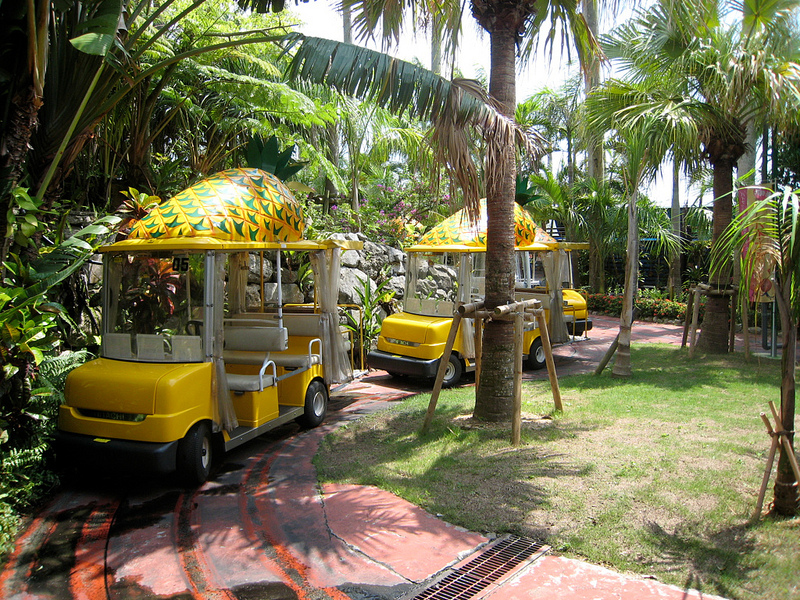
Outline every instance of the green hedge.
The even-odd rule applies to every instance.
[[[639,320],[685,320],[686,303],[674,301],[667,299],[645,298],[637,298],[635,304],[639,309]],[[620,316],[622,308],[622,296],[601,294],[587,294],[587,303],[589,311],[614,316]],[[700,310],[700,318],[702,319],[705,306],[705,302],[701,299]]]

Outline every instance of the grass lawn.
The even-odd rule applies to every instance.
[[[693,362],[676,346],[641,344],[632,349],[633,378],[626,380],[613,379],[609,373],[560,378],[564,412],[555,415],[548,381],[526,382],[523,387],[523,433],[520,447],[510,446],[510,425],[484,425],[469,418],[474,404],[474,387],[442,392],[432,428],[423,436],[419,432],[430,395],[426,394],[399,402],[388,410],[348,424],[327,437],[315,461],[321,480],[372,485],[388,490],[453,523],[481,533],[509,532],[545,540],[557,553],[737,600],[774,598],[800,600],[800,520],[763,519],[750,524],[770,442],[759,416],[770,399],[779,404],[779,361],[754,358],[747,364],[741,356],[697,356]],[[772,478],[765,505],[772,499]]]

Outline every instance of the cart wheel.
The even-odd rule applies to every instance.
[[[177,471],[186,484],[193,486],[200,485],[206,481],[210,473],[213,458],[211,432],[207,423],[201,422],[193,426],[179,444],[177,459]]]
[[[532,342],[527,362],[530,368],[536,370],[542,369],[546,364],[546,359],[541,338],[541,336]]]
[[[324,383],[319,380],[314,380],[309,385],[306,391],[304,409],[304,414],[296,420],[302,426],[308,428],[316,427],[322,423],[327,413],[328,395],[327,389]]]
[[[460,359],[454,354],[450,354],[449,361],[444,376],[442,384],[443,387],[448,388],[457,384],[461,379],[463,372],[463,367]]]

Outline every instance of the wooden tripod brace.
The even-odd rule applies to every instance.
[[[788,434],[782,427],[782,420],[780,415],[776,409],[774,404],[771,400],[769,404],[775,423],[775,430],[764,412],[760,413],[760,417],[764,423],[768,433],[772,439],[770,449],[768,454],[767,463],[758,496],[756,509],[753,516],[753,520],[757,520],[760,518],[767,486],[774,462],[775,455],[779,444],[783,444],[784,449],[787,454],[795,476],[796,481],[800,482],[800,469],[792,447],[788,438]]]

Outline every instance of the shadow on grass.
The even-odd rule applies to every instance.
[[[555,500],[546,487],[536,483],[566,477],[589,477],[595,469],[591,461],[576,461],[567,455],[544,448],[544,442],[562,441],[566,444],[588,429],[572,424],[565,429],[555,422],[523,424],[522,446],[511,447],[509,425],[460,427],[459,422],[465,411],[462,401],[441,402],[428,432],[419,432],[424,419],[426,398],[417,398],[412,406],[407,405],[375,415],[352,426],[344,427],[325,439],[315,462],[321,478],[326,481],[372,485],[391,491],[454,523],[479,532],[512,532],[532,535],[531,531],[521,532],[515,524],[522,524],[531,512],[538,509],[550,510]]]
[[[756,549],[754,538],[746,524],[736,525],[722,529],[707,536],[701,533],[702,524],[684,527],[682,531],[668,532],[654,522],[647,522],[647,534],[654,548],[658,550],[662,559],[661,563],[689,573],[683,587],[701,590],[708,586],[715,594],[735,598],[737,594],[731,583],[738,585],[748,580],[756,569],[747,559]]]

